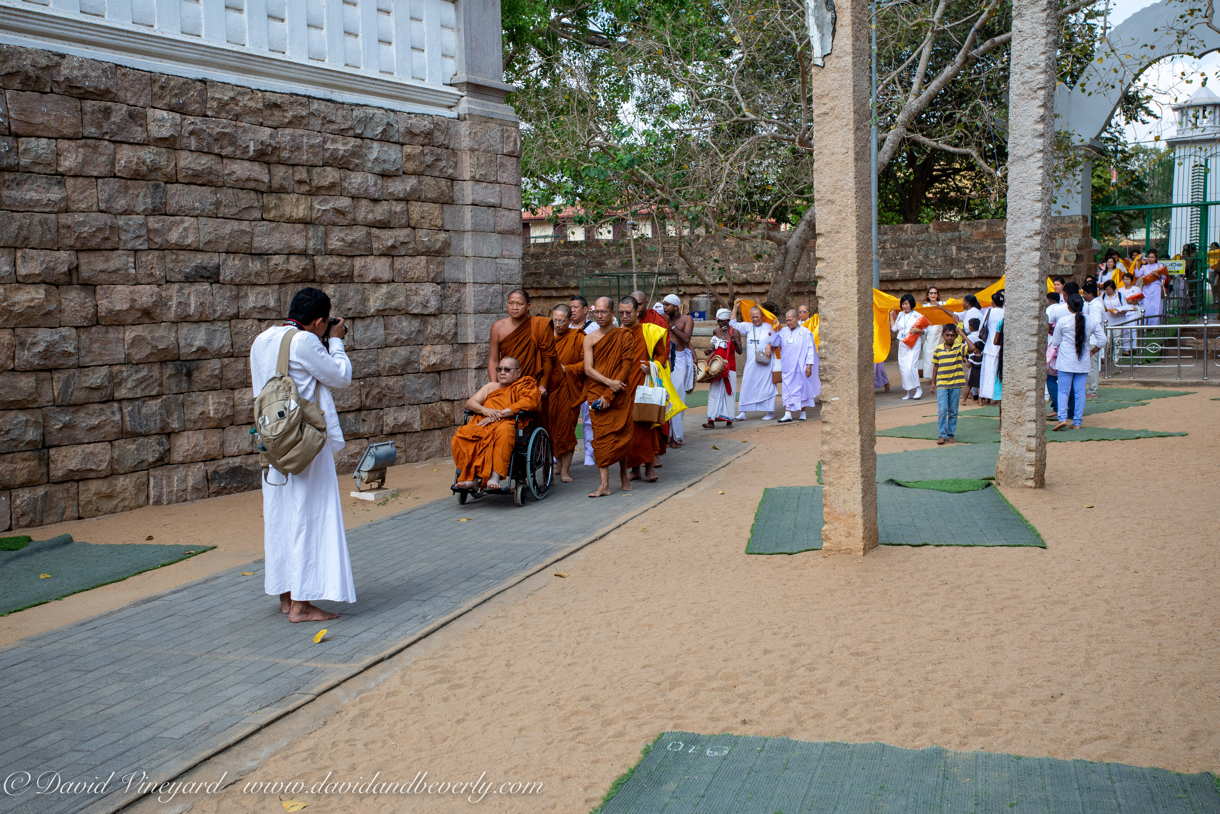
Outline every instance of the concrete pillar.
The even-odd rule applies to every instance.
[[[1044,393],[1046,362],[1047,325],[1045,315],[1045,279],[1049,265],[1049,231],[1054,182],[1052,174],[1053,159],[1055,64],[1057,37],[1057,11],[1053,0],[1017,0],[1014,4],[1011,54],[1007,217],[1005,259],[1006,282],[1004,330],[1003,409],[1001,440],[996,477],[1001,486],[1040,488],[1044,486],[1046,457]]]
[[[516,89],[503,81],[501,10],[500,0],[456,0],[457,42],[456,65],[457,74],[447,82],[466,94],[456,107],[459,117],[465,119],[484,119],[505,122],[517,122],[517,115],[505,102],[506,95]]]
[[[843,0],[835,5],[837,21],[833,47],[822,68],[815,68],[811,85],[814,123],[814,181],[817,222],[816,248],[823,382],[822,456],[823,466],[823,554],[865,554],[878,544],[876,492],[875,417],[872,351],[872,281],[869,120],[869,87],[868,8],[866,0]]]

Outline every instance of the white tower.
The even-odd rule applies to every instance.
[[[1172,204],[1199,203],[1220,200],[1220,96],[1203,86],[1186,103],[1174,106],[1177,123],[1176,133],[1166,141],[1174,155]],[[1168,248],[1171,256],[1177,255],[1185,244],[1202,242],[1207,245],[1220,239],[1220,207],[1207,207],[1206,234],[1201,236],[1201,208],[1193,207],[1176,208],[1172,210]]]

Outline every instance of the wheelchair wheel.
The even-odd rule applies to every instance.
[[[514,503],[518,506],[524,506],[525,502],[525,487],[523,483],[518,483],[514,486],[512,491]]]
[[[457,494],[459,505],[465,505],[467,501],[468,497],[467,493],[463,491]]]
[[[551,486],[553,475],[553,450],[549,434],[541,427],[534,429],[530,437],[526,451],[525,462],[526,471],[524,480],[532,496],[537,500],[543,499]]]

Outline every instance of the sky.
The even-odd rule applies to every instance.
[[[1158,143],[1155,137],[1159,135],[1163,139],[1173,134],[1175,129],[1169,105],[1184,101],[1200,87],[1200,73],[1208,75],[1208,87],[1220,94],[1220,52],[1213,52],[1200,60],[1187,57],[1168,59],[1157,64],[1144,73],[1140,78],[1155,90],[1156,103],[1152,104],[1153,110],[1161,110],[1162,120],[1144,124],[1128,124],[1126,128],[1128,140],[1151,145]],[[1117,25],[1134,13],[1151,4],[1150,0],[1109,0],[1109,27]],[[1184,70],[1194,82],[1186,84],[1180,75]]]

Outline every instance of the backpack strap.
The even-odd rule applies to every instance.
[[[293,337],[298,333],[298,329],[291,329],[285,333],[282,339],[277,361],[276,370],[277,374],[284,376],[288,375],[290,349]]]

